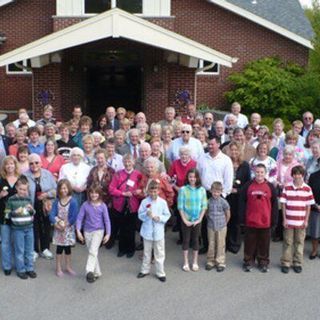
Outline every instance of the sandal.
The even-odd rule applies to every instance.
[[[182,269],[184,270],[182,271],[189,272],[190,270],[190,269],[189,265],[185,264],[187,265],[183,265]]]

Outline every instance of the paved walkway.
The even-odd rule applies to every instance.
[[[272,244],[272,262],[269,274],[262,274],[256,269],[250,273],[244,273],[241,269],[242,252],[237,255],[227,254],[227,270],[220,275],[214,270],[209,272],[204,270],[205,256],[200,257],[200,271],[187,273],[181,271],[182,255],[180,248],[175,243],[177,234],[167,233],[167,258],[166,262],[167,282],[163,284],[152,275],[143,279],[136,278],[141,263],[137,253],[133,259],[116,258],[116,248],[110,251],[100,248],[100,261],[103,272],[103,277],[93,284],[87,284],[83,272],[87,254],[85,247],[78,245],[73,251],[74,268],[80,274],[74,278],[67,276],[61,279],[54,275],[55,262],[39,259],[36,265],[38,274],[38,279],[19,280],[13,273],[9,278],[0,273],[0,320],[7,320],[67,320],[110,320],[117,319],[126,320],[181,319],[186,320],[213,319],[217,320],[250,319],[272,320],[319,319],[320,307],[319,301],[320,285],[320,259],[310,261],[307,257],[311,243],[307,243],[304,269],[302,274],[297,275],[292,271],[286,276],[279,271],[279,262],[281,251],[281,244]]]

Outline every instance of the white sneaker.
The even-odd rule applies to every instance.
[[[33,253],[33,261],[35,262],[39,256],[39,255],[35,250]]]
[[[41,256],[46,259],[50,260],[53,259],[53,255],[50,250],[46,249],[42,252]]]

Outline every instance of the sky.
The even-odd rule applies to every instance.
[[[304,6],[311,6],[312,0],[300,0],[300,3]]]

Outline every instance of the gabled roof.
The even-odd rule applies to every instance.
[[[313,48],[311,41],[314,34],[311,25],[304,12],[298,0],[221,0],[206,0],[224,8],[232,12],[267,28],[288,38],[309,48]]]
[[[72,26],[46,36],[33,42],[0,56],[0,67],[26,59],[37,57],[87,43],[111,37],[116,38],[124,38],[188,56],[208,61],[230,67],[238,60],[219,52],[197,42],[164,28],[147,21],[139,17],[128,13],[122,10],[115,8],[78,23]]]

